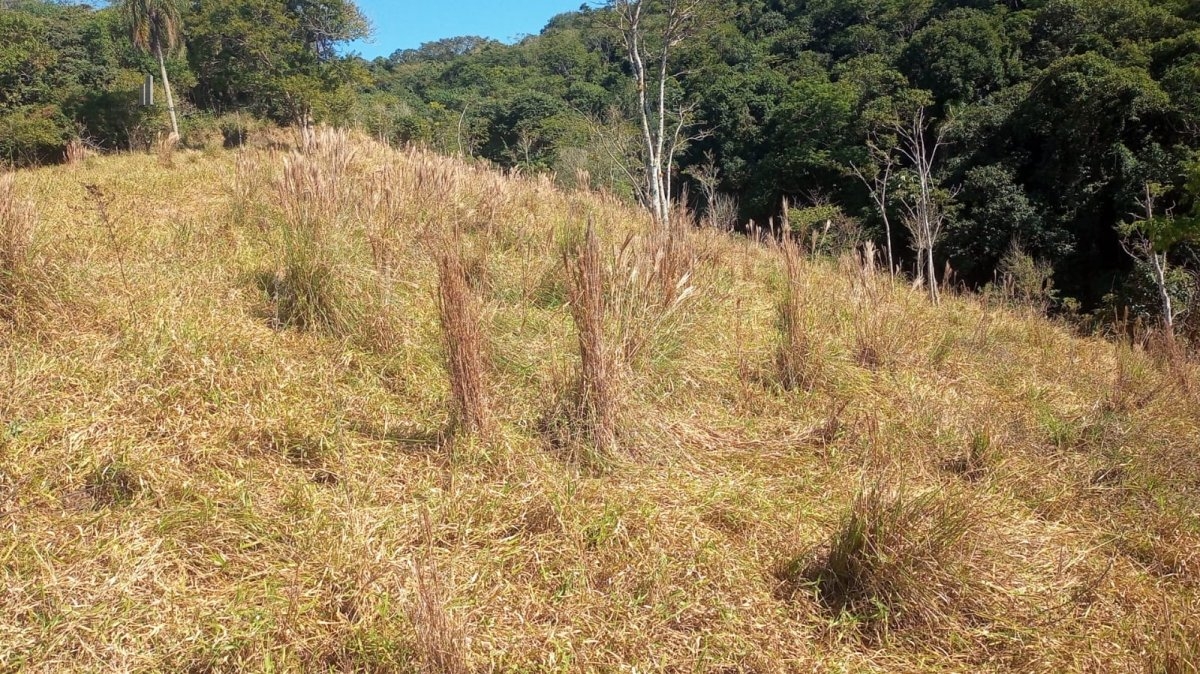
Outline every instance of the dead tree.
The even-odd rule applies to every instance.
[[[685,104],[671,106],[668,95],[668,84],[681,74],[670,69],[671,52],[684,41],[696,34],[706,0],[611,0],[610,7],[615,14],[637,90],[644,174],[643,201],[657,222],[666,223],[670,217],[671,184],[675,157],[685,144],[701,137],[687,132],[691,107]]]
[[[869,135],[867,146],[872,161],[866,170],[852,163],[851,170],[864,184],[884,224],[886,241],[885,247],[887,264],[890,276],[895,274],[895,265],[893,251],[893,240],[888,209],[889,186],[896,163],[895,153],[880,141],[878,130],[872,130]]]
[[[911,110],[893,118],[890,127],[896,138],[896,150],[908,165],[908,171],[901,175],[903,189],[898,191],[897,199],[905,214],[904,222],[912,234],[914,247],[918,255],[917,278],[927,282],[931,301],[936,304],[940,301],[934,254],[934,249],[947,218],[946,204],[957,194],[957,189],[948,193],[940,187],[935,175],[935,170],[938,154],[946,144],[950,124],[945,122],[932,129],[925,105],[916,105]]]
[[[1169,207],[1162,213],[1158,212],[1157,203],[1164,190],[1162,186],[1155,183],[1146,182],[1138,200],[1139,212],[1132,213],[1133,221],[1120,227],[1122,249],[1134,260],[1150,266],[1158,295],[1163,329],[1168,338],[1173,338],[1176,320],[1184,311],[1177,310],[1170,292],[1168,250],[1175,241],[1188,237],[1183,235],[1192,233],[1180,229]]]

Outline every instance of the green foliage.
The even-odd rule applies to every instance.
[[[337,119],[353,107],[353,91],[366,82],[365,68],[360,61],[336,58],[336,45],[367,35],[368,27],[357,7],[344,0],[297,0],[285,3],[274,0],[225,0],[196,4],[186,18],[189,62],[198,80],[191,96],[197,103],[217,109],[245,109],[287,123],[311,118],[318,121]]]
[[[59,158],[69,132],[66,120],[52,107],[29,106],[0,111],[0,164],[27,165],[47,161],[55,161]]]
[[[845,217],[840,208],[831,204],[823,204],[801,208],[791,208],[788,212],[788,218],[793,232],[803,235],[813,230],[819,230],[835,220],[840,220]]]

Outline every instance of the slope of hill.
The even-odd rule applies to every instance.
[[[951,296],[939,307],[857,260],[808,258],[798,250],[682,227],[653,233],[642,215],[599,193],[561,193],[546,180],[507,175],[418,151],[399,152],[329,131],[304,154],[272,150],[177,154],[170,169],[138,154],[16,174],[1,184],[5,323],[0,338],[0,669],[20,671],[693,671],[697,672],[924,671],[1193,671],[1200,659],[1196,440],[1200,422],[1195,368],[1133,346],[1079,338],[1028,311]]]

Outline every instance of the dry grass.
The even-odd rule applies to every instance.
[[[579,367],[572,394],[574,398],[569,428],[584,437],[589,446],[589,463],[611,456],[617,450],[620,419],[620,367],[619,354],[611,343],[605,328],[608,307],[606,274],[599,237],[593,223],[589,220],[583,239],[575,253],[567,252],[564,259],[568,277],[568,298],[577,334]]]
[[[421,561],[414,564],[415,594],[410,605],[409,615],[414,627],[423,669],[427,674],[465,674],[471,671],[466,662],[463,630],[448,610],[449,593],[430,550]],[[428,545],[432,546],[432,529],[427,511],[422,511],[423,529]]]
[[[168,172],[149,154],[89,159],[74,167],[18,172],[11,193],[37,205],[32,267],[55,270],[36,330],[0,330],[0,671],[112,671],[929,672],[1188,671],[1194,665],[1200,525],[1195,506],[1200,411],[1193,364],[1141,344],[1084,339],[1029,312],[952,295],[934,308],[916,291],[851,261],[794,258],[790,270],[772,246],[704,229],[654,230],[643,213],[597,193],[557,191],[548,178],[511,176],[416,149],[398,152],[352,135],[317,131],[304,155],[285,146],[205,154],[179,149]],[[476,450],[448,456],[442,431],[455,420],[456,392],[448,376],[435,236],[460,222],[464,292],[486,311],[486,392],[494,434]],[[582,452],[595,447],[581,381],[603,381],[590,406],[615,411],[601,472],[564,458],[542,422],[562,417]],[[564,266],[563,243],[572,231],[578,240]],[[780,299],[791,303],[780,333]],[[782,352],[798,356],[776,371]]]
[[[435,254],[438,271],[438,302],[440,321],[446,353],[446,365],[455,402],[457,424],[468,433],[485,434],[493,424],[487,380],[488,376],[486,322],[478,300],[470,287],[466,264],[463,259],[461,234],[455,231],[439,244]]]
[[[810,320],[810,303],[806,293],[804,274],[804,255],[799,243],[786,235],[778,247],[785,271],[783,296],[778,305],[778,321],[779,341],[775,359],[777,374],[780,384],[787,390],[805,389],[815,384],[816,358],[813,348],[813,326]]]
[[[831,611],[876,632],[897,629],[945,630],[968,592],[970,571],[966,563],[973,518],[979,517],[966,503],[931,492],[911,496],[882,484],[872,484],[859,493],[823,551],[811,562],[799,557],[781,571],[780,577],[794,588],[810,582],[820,602]]]
[[[276,307],[276,323],[281,326],[303,329],[323,329],[335,334],[347,334],[359,320],[358,310],[347,287],[344,258],[339,255],[337,226],[340,213],[339,178],[336,170],[300,154],[285,157],[282,175],[277,184],[277,193],[282,212],[281,243],[283,262],[270,287]]]
[[[36,226],[36,216],[33,204],[19,194],[12,174],[0,173],[0,320],[16,324],[23,323],[45,297],[46,292],[44,272],[40,268],[34,252],[34,241]]]

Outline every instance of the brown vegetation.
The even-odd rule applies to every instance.
[[[247,148],[234,153],[178,150],[168,172],[150,155],[121,156],[0,178],[5,310],[41,316],[36,330],[0,329],[0,669],[22,671],[516,671],[1195,672],[1200,571],[1197,366],[1183,354],[1163,358],[1150,341],[1086,339],[1025,309],[946,292],[940,307],[856,257],[835,261],[705,228],[652,226],[645,214],[597,193],[557,191],[546,177],[504,176],[483,166],[318,130],[306,153]],[[442,430],[455,420],[490,427],[489,441],[447,460]],[[73,301],[28,304],[33,286]],[[22,270],[54,269],[52,285]]]

